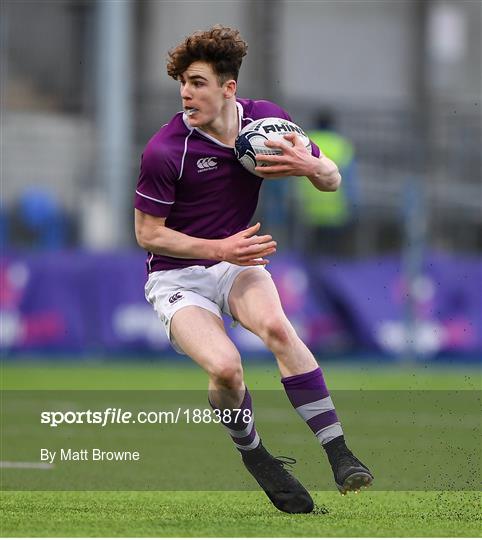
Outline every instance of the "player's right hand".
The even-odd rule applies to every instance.
[[[226,261],[240,266],[265,265],[270,262],[265,257],[276,252],[276,247],[277,243],[273,240],[271,235],[264,235],[258,236],[257,233],[262,225],[259,222],[254,225],[229,237],[218,241],[219,253],[220,260]]]

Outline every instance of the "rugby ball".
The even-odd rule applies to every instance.
[[[277,148],[270,148],[265,146],[265,140],[282,141],[288,144],[292,144],[284,138],[284,135],[294,132],[299,136],[303,144],[311,154],[311,144],[309,138],[299,126],[289,120],[274,117],[270,117],[253,121],[243,128],[240,132],[235,142],[235,154],[240,163],[250,172],[258,176],[262,176],[259,172],[255,171],[255,166],[268,166],[267,162],[258,161],[257,164],[255,157],[256,154],[274,155],[281,155],[282,151]]]

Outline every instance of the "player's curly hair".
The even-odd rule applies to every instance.
[[[247,54],[248,45],[242,38],[239,31],[233,28],[220,25],[216,25],[209,29],[193,33],[177,46],[168,52],[167,74],[176,80],[194,61],[204,61],[211,65],[221,84],[230,79],[237,80],[243,57]]]

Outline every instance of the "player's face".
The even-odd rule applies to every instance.
[[[233,81],[228,81],[221,85],[210,64],[201,61],[197,61],[192,63],[184,73],[179,78],[181,84],[180,91],[183,104],[183,108],[188,118],[189,124],[193,127],[200,127],[212,124],[220,115],[226,103],[226,99],[231,96],[230,85]]]

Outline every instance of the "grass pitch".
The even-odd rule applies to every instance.
[[[286,515],[277,511],[260,491],[155,491],[151,492],[127,491],[75,491],[4,491],[1,496],[1,536],[96,537],[152,537],[199,536],[256,537],[406,536],[440,536],[455,537],[480,536],[480,493],[475,491],[367,491],[357,495],[352,494],[342,497],[334,490],[313,492],[317,510],[309,515]],[[18,363],[4,365],[2,369],[3,389],[41,390],[50,389],[202,389],[206,387],[206,377],[199,369],[173,364],[59,364]],[[348,366],[330,364],[323,369],[330,388],[334,390],[378,389],[383,390],[480,390],[480,372],[474,369],[456,371],[452,369]],[[247,383],[253,389],[278,389],[280,385],[278,373],[269,364],[251,365],[245,367]]]
[[[317,492],[313,494],[317,509],[310,515],[288,515],[277,511],[269,502],[263,493],[251,492],[44,492],[37,493],[27,492],[5,493],[2,498],[2,536],[95,537],[103,536],[138,537],[334,537],[394,536],[407,537],[435,536],[439,537],[480,536],[480,496],[473,492],[366,492],[361,494],[342,497],[334,492]]]

